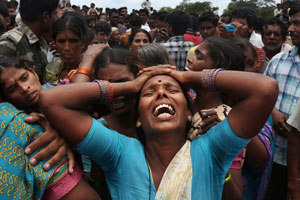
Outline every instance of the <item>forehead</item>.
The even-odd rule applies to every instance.
[[[148,37],[145,33],[141,32],[137,33],[134,37],[135,38],[146,38],[144,37],[148,38]]]
[[[25,72],[29,70],[27,70],[22,68],[7,68],[5,69],[4,69],[0,77],[1,77],[1,81],[5,84],[4,85],[10,81],[14,81]]]
[[[66,37],[79,39],[79,38],[76,34],[69,30],[64,30],[62,31],[57,34],[57,38]]]
[[[142,89],[143,90],[148,88],[149,86],[154,85],[158,85],[165,84],[167,83],[175,86],[180,87],[179,83],[173,78],[171,76],[165,75],[158,75],[156,76],[155,76],[147,80]]]
[[[296,13],[290,17],[290,21],[299,20],[300,20],[300,12],[298,12]]]
[[[105,79],[111,79],[113,77],[121,77],[128,76],[128,74],[134,74],[128,69],[130,68],[126,65],[119,64],[115,63],[111,63],[106,66],[107,67],[101,68],[99,69],[98,74],[98,78]]]
[[[279,25],[275,24],[271,25],[268,25],[265,30],[265,32],[270,31],[281,31],[281,27]]]
[[[214,26],[214,24],[212,22],[208,21],[203,21],[199,23],[200,28],[201,27],[208,26]]]
[[[207,42],[205,41],[201,43],[200,43],[197,48],[196,47],[195,53],[200,53],[201,52],[202,53],[207,51]]]

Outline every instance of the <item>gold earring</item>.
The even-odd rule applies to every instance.
[[[192,122],[190,121],[192,121],[192,116],[190,115],[187,116],[188,121]]]
[[[141,122],[139,121],[136,122],[136,126],[137,128],[141,127]]]

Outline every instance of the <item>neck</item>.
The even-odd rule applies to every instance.
[[[65,69],[70,70],[78,68],[80,63],[80,59],[79,61],[76,61],[72,63],[65,63]]]
[[[151,136],[146,136],[145,152],[146,156],[146,157],[150,165],[153,170],[154,171],[158,169],[165,171],[165,170],[173,158],[183,145],[185,144],[186,140],[186,135],[184,134],[179,135],[181,131],[185,134],[185,130],[182,130],[175,133],[163,133],[159,135],[155,134],[151,134]]]
[[[264,47],[263,48],[263,49],[265,52],[268,59],[270,59],[278,53],[280,52],[280,48],[276,50],[272,51],[270,51]]]
[[[223,104],[223,102],[220,95],[218,93],[214,92],[209,92],[202,90],[198,90],[197,92],[197,96],[195,100],[194,107],[194,113],[195,113],[203,109],[209,109],[214,107],[218,107],[219,105]]]
[[[39,27],[38,21],[32,22],[25,22],[23,21],[24,24],[30,28],[30,29],[36,36],[41,37],[43,33],[43,30],[42,32],[40,25]]]
[[[122,115],[116,115],[112,113],[105,117],[105,119],[109,128],[110,128],[129,137],[135,137],[135,124],[132,122],[134,121],[131,113],[127,113]]]

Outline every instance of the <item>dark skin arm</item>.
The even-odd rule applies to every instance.
[[[87,106],[97,103],[100,99],[100,90],[97,83],[82,83],[78,84],[73,84],[57,87],[42,91],[40,97],[40,104],[46,116],[60,133],[72,144],[76,144],[85,138],[91,126],[93,118],[90,115],[83,111]],[[140,90],[146,80],[153,76],[161,74],[167,74],[176,67],[168,67],[147,73],[132,81],[120,83],[110,83],[114,93],[114,97],[121,96],[127,94],[135,94]],[[68,100],[72,99],[72,101]]]
[[[95,44],[88,46],[88,49],[84,52],[82,57],[81,66],[88,68],[92,73],[92,77],[94,74],[94,62],[97,56],[101,54],[104,49],[109,47],[105,44]],[[89,82],[94,78],[83,74],[76,74],[72,82],[72,83]]]
[[[295,179],[299,179],[299,169],[300,163],[299,165],[300,158],[299,160],[300,144],[300,132],[298,131],[294,128],[292,128],[291,133],[288,138],[288,148],[287,152],[288,172],[288,177],[293,179],[288,179],[288,188],[289,196],[291,200],[295,200],[300,199],[300,187],[299,180],[293,180]]]
[[[251,138],[258,134],[261,129],[267,120],[275,104],[278,93],[278,85],[274,79],[253,73],[230,71],[222,71],[217,75],[215,83],[218,89],[231,97],[237,102],[232,109],[228,116],[228,121],[235,134],[243,138]],[[194,72],[190,71],[184,72],[173,71],[170,74],[171,76],[188,88],[196,88],[202,85],[201,80],[201,72]],[[153,68],[144,68],[141,73],[153,70]]]

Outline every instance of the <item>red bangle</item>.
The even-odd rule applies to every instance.
[[[82,74],[86,75],[90,77],[92,76],[92,72],[89,68],[81,66],[81,67],[78,68],[76,74]]]

